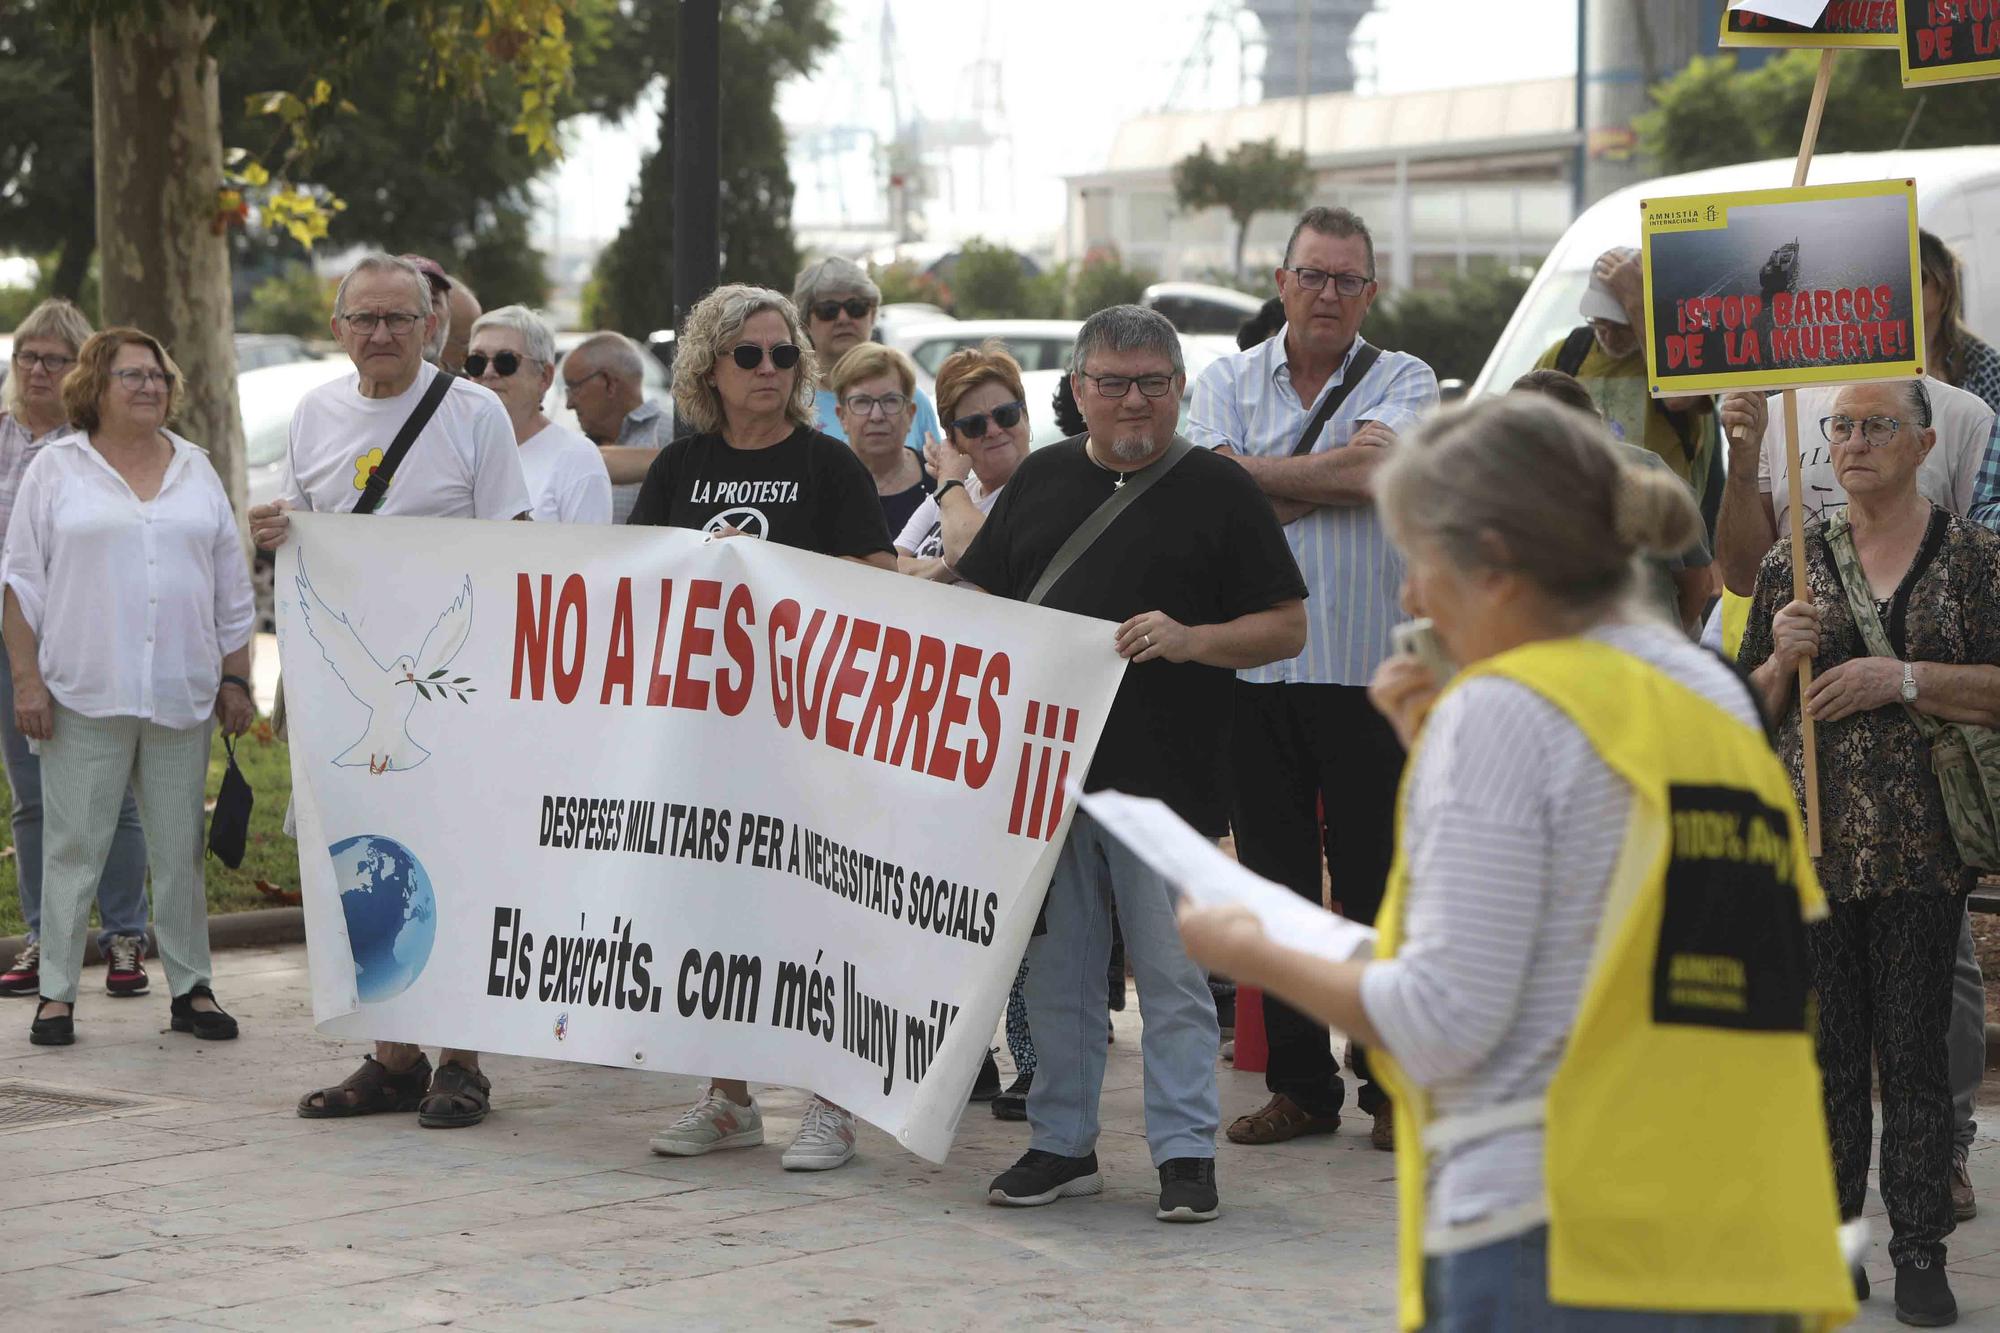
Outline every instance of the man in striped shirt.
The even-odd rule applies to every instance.
[[[1391,861],[1394,804],[1404,751],[1366,696],[1366,685],[1391,648],[1403,570],[1373,503],[1372,478],[1398,435],[1438,405],[1433,370],[1412,356],[1369,346],[1359,331],[1378,290],[1372,240],[1364,221],[1346,209],[1314,207],[1301,216],[1275,275],[1287,324],[1272,340],[1210,365],[1195,387],[1186,431],[1190,439],[1240,463],[1272,502],[1309,589],[1307,646],[1297,658],[1239,672],[1234,698],[1232,823],[1242,863],[1319,904],[1323,856],[1337,905],[1350,918],[1373,923]],[[1227,1129],[1233,1142],[1263,1145],[1336,1129],[1345,1094],[1327,1028],[1266,996],[1269,1103]],[[1374,1145],[1391,1148],[1389,1101],[1368,1077],[1364,1052],[1352,1055],[1360,1108],[1374,1117]]]

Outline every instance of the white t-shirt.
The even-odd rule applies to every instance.
[[[1954,514],[1967,515],[1973,503],[1978,475],[1995,425],[1995,412],[1976,395],[1929,377],[1923,382],[1931,400],[1936,443],[1918,472],[1917,485],[1921,495]],[[1802,494],[1808,518],[1845,508],[1848,496],[1834,474],[1830,450],[1819,425],[1821,418],[1832,414],[1839,387],[1797,390]],[[1769,399],[1767,427],[1763,437],[1758,474],[1759,491],[1770,495],[1775,514],[1777,536],[1782,539],[1790,534],[1790,504],[1785,462],[1784,417],[1781,398]]]
[[[493,392],[463,378],[457,379],[400,464],[377,514],[458,518],[512,519],[531,508],[520,456],[507,412]],[[426,362],[407,391],[389,400],[362,397],[355,372],[313,389],[301,400],[292,420],[281,495],[296,508],[319,512],[349,512],[359,500],[368,477],[438,371]]]
[[[921,559],[940,558],[944,554],[941,513],[935,495],[926,495],[914,511],[894,543],[899,552]],[[1002,488],[997,488],[990,493],[984,493],[976,473],[967,477],[964,488],[980,513],[988,515],[997,502]]]
[[[580,434],[552,422],[518,447],[535,521],[609,524],[611,520],[612,490],[606,466],[596,447]]]

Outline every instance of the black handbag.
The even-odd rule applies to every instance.
[[[234,751],[234,738],[224,735],[227,762],[210,823],[207,843],[209,852],[230,869],[240,868],[245,854],[250,821],[255,794],[238,766]]]

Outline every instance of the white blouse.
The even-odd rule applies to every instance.
[[[178,730],[204,723],[213,713],[223,657],[248,643],[254,628],[254,601],[246,557],[227,495],[204,450],[167,431],[174,452],[157,497],[144,503],[79,430],[51,439],[25,473],[8,530],[0,574],[38,638],[38,665],[51,694],[64,707],[89,717],[135,716]]]

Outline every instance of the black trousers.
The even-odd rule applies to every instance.
[[[1324,864],[1336,906],[1349,918],[1373,925],[1382,898],[1394,850],[1395,803],[1405,754],[1390,725],[1368,702],[1364,687],[1308,684],[1250,684],[1239,681],[1234,688],[1232,759],[1234,798],[1232,821],[1238,858],[1246,867],[1320,904]],[[1267,1089],[1286,1095],[1309,1113],[1329,1116],[1342,1108],[1344,1091],[1327,1029],[1267,994],[1262,1002],[1269,1049]],[[1389,1100],[1368,1074],[1365,1051],[1356,1044],[1349,1055],[1353,1074],[1361,1081],[1356,1101],[1364,1113],[1373,1114]]]
[[[1872,1139],[1871,1060],[1879,1071],[1883,1113],[1879,1170],[1880,1192],[1891,1223],[1890,1256],[1898,1264],[1918,1258],[1944,1263],[1944,1239],[1955,1227],[1949,1194],[1953,1124],[1948,1045],[1954,963],[1965,901],[1960,895],[1900,894],[1830,902],[1830,916],[1808,928],[1808,950],[1818,998],[1818,1053],[1842,1218],[1857,1218],[1863,1212]]]

